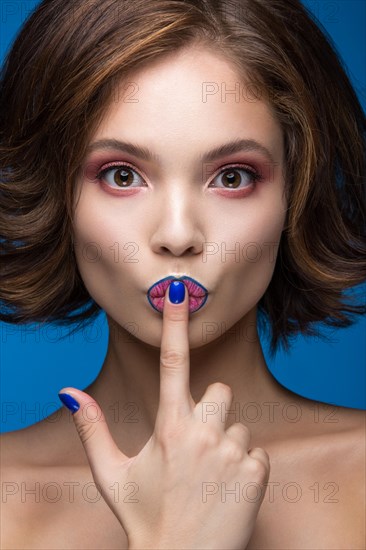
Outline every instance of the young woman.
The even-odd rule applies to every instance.
[[[176,549],[313,549],[365,548],[365,412],[336,406],[337,423],[314,422],[314,402],[286,390],[270,375],[261,349],[260,330],[270,329],[272,353],[298,333],[311,334],[317,321],[340,327],[351,324],[350,314],[365,314],[364,306],[344,297],[343,291],[365,281],[365,118],[357,97],[333,49],[298,0],[184,0],[146,0],[124,1],[44,0],[28,20],[14,44],[4,66],[1,81],[0,134],[2,259],[1,320],[17,324],[39,321],[65,324],[90,322],[104,309],[110,328],[108,350],[99,376],[84,392],[67,386],[60,391],[62,412],[23,430],[1,435],[2,471],[1,541],[3,549]],[[249,403],[257,403],[276,420],[245,424],[240,413]],[[287,422],[275,409],[294,406],[302,410],[302,423]],[[132,423],[116,412],[132,402],[140,414]],[[32,486],[36,498],[26,498]]]

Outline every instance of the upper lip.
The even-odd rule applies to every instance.
[[[178,277],[180,276],[169,276],[155,282],[148,290],[148,293],[151,298],[161,297],[165,296],[166,290],[170,284],[174,280],[178,280],[184,282],[188,290],[190,296],[197,297],[205,297],[208,293],[207,289],[203,285],[193,278],[186,276]]]

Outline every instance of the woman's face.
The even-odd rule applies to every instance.
[[[93,146],[85,159],[80,186],[80,196],[75,208],[75,254],[80,273],[91,296],[115,322],[145,343],[160,347],[163,315],[152,307],[147,298],[147,291],[156,282],[168,276],[190,276],[209,290],[207,300],[201,308],[190,314],[189,337],[191,349],[200,347],[219,337],[252,310],[264,293],[272,277],[287,206],[284,196],[283,133],[268,106],[241,83],[233,67],[222,58],[204,49],[193,48],[167,57],[136,73],[115,95],[108,112],[90,141]],[[208,156],[209,152],[243,139],[242,147],[235,152],[223,152]],[[151,157],[143,157],[122,146],[123,141],[151,151]],[[104,139],[122,143],[120,147],[104,148],[95,144]]]

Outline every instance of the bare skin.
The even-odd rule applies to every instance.
[[[267,490],[247,549],[364,549],[365,531],[365,470],[366,424],[364,411],[343,408],[303,399],[279,386],[284,391],[277,410],[293,410],[294,404],[302,411],[301,421],[295,424],[277,418],[275,422],[268,425],[268,440],[254,438],[255,427],[263,423],[246,423],[252,433],[251,446],[261,445],[269,453],[271,468]],[[117,519],[97,492],[83,446],[74,427],[70,412],[63,408],[57,413],[26,429],[1,435],[1,474],[3,493],[8,492],[1,505],[1,546],[4,550],[23,549],[117,549],[128,548],[127,537]],[[139,443],[133,434],[136,423],[119,422],[118,429],[121,437],[126,443],[120,448],[132,456],[138,454],[148,438]],[[39,482],[39,502],[27,490],[35,489],[35,482]],[[126,499],[133,497],[132,491],[127,490]],[[57,502],[52,502],[58,493],[60,497]],[[108,428],[113,432],[113,422]]]
[[[145,290],[158,279],[173,273],[194,276],[210,290],[206,305],[190,317],[188,329],[190,356],[190,391],[195,403],[201,399],[210,383],[221,382],[233,388],[233,398],[225,429],[239,421],[250,429],[250,448],[263,447],[270,457],[271,469],[267,491],[247,548],[310,549],[364,548],[365,532],[365,411],[328,406],[300,397],[281,386],[268,371],[256,327],[256,305],[269,284],[275,264],[267,242],[279,243],[285,220],[283,141],[281,129],[265,102],[222,101],[220,94],[202,102],[202,82],[225,82],[229,90],[238,79],[230,64],[202,49],[166,60],[135,76],[140,93],[138,103],[114,102],[92,141],[109,138],[147,145],[160,155],[161,162],[137,160],[134,156],[116,151],[90,154],[86,166],[127,161],[144,172],[152,188],[138,189],[129,197],[116,197],[84,177],[80,182],[80,197],[75,214],[75,255],[81,275],[90,293],[106,312],[110,329],[108,349],[100,376],[84,391],[99,403],[117,447],[129,458],[138,454],[152,435],[159,405],[159,360],[163,317],[148,305]],[[89,462],[68,410],[63,409],[34,426],[1,436],[2,483],[8,482],[7,491],[15,490],[2,505],[1,545],[3,549],[127,548],[127,539],[119,522],[101,497],[97,502]],[[248,196],[236,199],[203,189],[214,170],[235,163],[272,168]],[[275,162],[271,164],[259,151],[248,151],[224,156],[202,177],[202,164],[197,159],[200,154],[238,137],[260,141],[270,152]],[[116,242],[138,244],[138,263],[116,261],[109,248]],[[237,241],[242,251],[247,243],[257,243],[263,255],[255,262],[246,254],[238,261],[220,252],[233,250]],[[103,253],[99,262],[88,262],[82,249],[90,242],[97,243]],[[28,489],[40,481],[40,502],[22,494],[22,481]],[[50,487],[45,498],[42,491],[46,483],[57,483],[62,490],[60,501],[50,502],[57,492]],[[219,244],[219,252],[204,258],[204,242]],[[222,403],[208,403],[207,416],[223,412]],[[75,482],[74,501],[70,496],[69,483]]]

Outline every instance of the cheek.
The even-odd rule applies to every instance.
[[[268,204],[259,212],[248,231],[247,238],[247,252],[245,258],[257,270],[259,278],[263,279],[263,285],[268,278],[268,284],[274,270],[286,214],[285,209],[280,206],[276,207],[275,201],[272,205]]]
[[[276,205],[274,201],[267,201],[260,206],[258,202],[253,202],[253,207],[246,210],[235,216],[231,216],[230,222],[223,229],[218,228],[216,233],[223,236],[220,247],[223,255],[228,259],[230,258],[230,251],[236,251],[232,255],[232,261],[238,264],[239,269],[247,269],[247,264],[256,266],[255,265],[262,262],[267,262],[267,258],[272,259],[276,256],[284,224],[286,212],[282,205]]]
[[[241,223],[236,225],[236,234],[231,229],[230,240],[225,243],[226,253],[221,256],[221,261],[226,263],[227,274],[231,280],[229,292],[231,301],[237,304],[238,310],[248,310],[256,305],[269,285],[274,271],[286,213],[284,206],[275,198],[272,202],[268,201],[259,208],[248,211],[242,219]],[[235,250],[235,254],[228,254],[230,250]]]
[[[100,258],[107,262],[109,258],[113,261],[113,246],[118,239],[122,232],[124,233],[128,225],[122,224],[124,216],[111,208],[107,201],[103,201],[103,194],[99,193],[95,185],[91,183],[84,183],[80,197],[75,209],[74,216],[74,239],[78,247],[78,257],[80,261],[86,260],[90,261],[89,257],[93,256],[93,248],[95,252],[94,256],[96,256],[98,251]]]
[[[112,219],[104,214],[97,202],[89,197],[87,192],[81,194],[81,196],[74,214],[74,246],[76,262],[81,276],[88,290],[93,294],[92,289],[96,288],[102,284],[106,272],[116,265],[114,261],[114,245],[118,232]]]
[[[266,188],[262,187],[258,196],[258,201],[247,215],[243,235],[245,235],[245,243],[247,243],[249,259],[257,258],[258,263],[269,263],[272,270],[274,269],[274,265],[286,217],[287,208],[286,199],[281,193],[283,189],[278,182],[274,182],[272,188],[269,186]],[[248,245],[252,242],[252,246]]]

